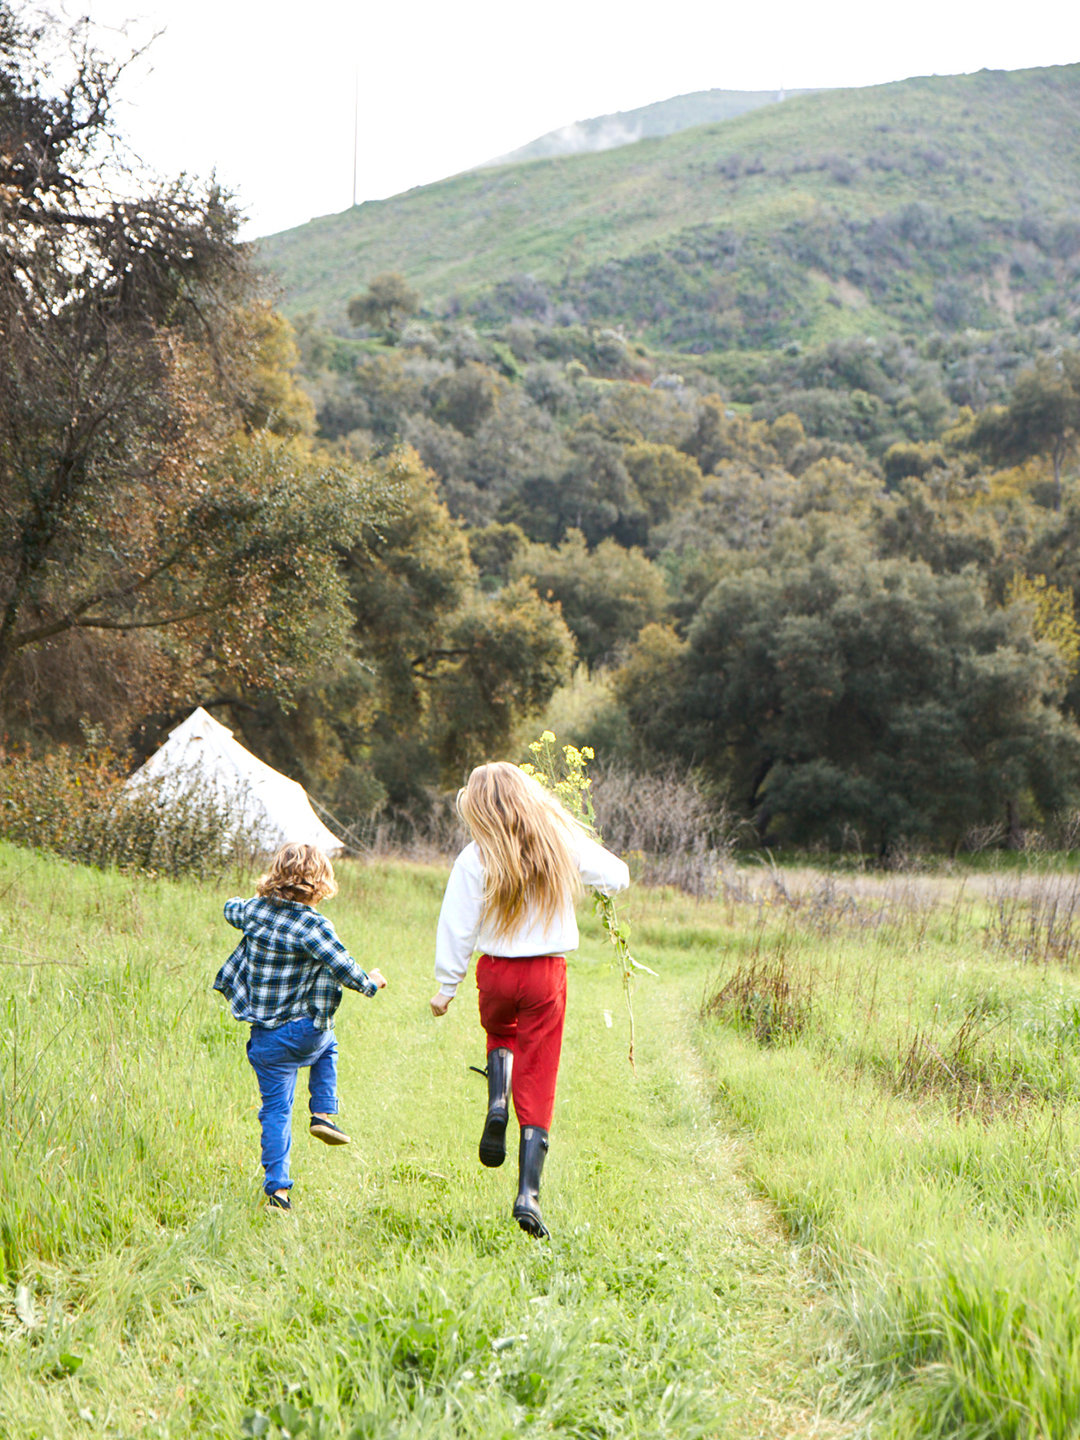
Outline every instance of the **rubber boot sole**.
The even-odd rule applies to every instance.
[[[513,1217],[524,1232],[537,1239],[550,1239],[550,1233],[544,1224],[542,1218],[539,1213],[522,1207],[514,1206]]]
[[[494,1168],[502,1166],[506,1157],[505,1135],[508,1123],[508,1115],[502,1115],[497,1112],[489,1112],[479,1144],[478,1152],[480,1161],[485,1167]]]

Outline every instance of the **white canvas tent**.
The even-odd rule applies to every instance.
[[[345,846],[318,818],[303,787],[264,763],[237,742],[230,731],[199,706],[182,724],[172,731],[167,740],[127,782],[131,787],[155,783],[164,803],[196,790],[203,793],[210,791],[237,822],[237,828],[254,838],[258,845],[270,853],[286,842],[315,844],[330,856],[341,852]]]

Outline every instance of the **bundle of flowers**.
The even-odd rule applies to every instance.
[[[559,746],[554,732],[546,731],[528,747],[536,763],[526,762],[521,768],[556,796],[571,815],[599,844],[604,841],[596,816],[587,765],[595,757],[591,747]],[[634,1067],[635,1041],[635,1022],[632,991],[635,972],[657,973],[635,960],[630,951],[630,923],[619,919],[613,898],[593,889],[593,906],[614,949],[614,961],[621,975],[623,997],[629,1021],[629,1062]]]

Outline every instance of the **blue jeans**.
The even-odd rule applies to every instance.
[[[317,1030],[310,1018],[303,1017],[274,1028],[252,1025],[246,1052],[257,1077],[262,1103],[258,1116],[261,1127],[261,1159],[265,1171],[264,1190],[268,1194],[293,1187],[289,1175],[289,1159],[291,1147],[291,1121],[298,1069],[309,1066],[310,1109],[312,1114],[336,1114],[338,1109],[336,1088],[338,1047],[333,1029]]]

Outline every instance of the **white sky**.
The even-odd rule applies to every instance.
[[[551,0],[543,7],[498,0],[309,0],[307,6],[272,0],[88,0],[91,18],[108,27],[127,21],[133,40],[164,32],[130,74],[119,119],[137,153],[161,174],[216,172],[241,198],[254,237],[348,207],[352,194],[354,82],[360,71],[358,199],[379,198],[459,172],[566,123],[706,88],[756,89],[870,85],[914,75],[1072,63],[1080,60],[1080,5],[1070,0],[923,0],[877,6],[864,0],[775,0],[754,4],[692,0],[607,0]]]

